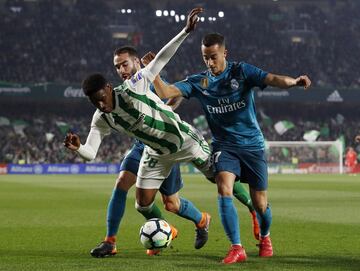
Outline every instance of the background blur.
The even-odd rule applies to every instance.
[[[94,109],[82,94],[80,83],[87,74],[94,72],[103,72],[115,85],[121,83],[111,62],[114,48],[127,44],[137,47],[142,54],[150,50],[157,51],[184,26],[187,12],[194,6],[193,1],[153,1],[125,0],[121,1],[69,0],[56,1],[46,0],[0,0],[0,164],[80,163],[84,161],[62,147],[62,140],[67,130],[79,133],[84,144]],[[206,9],[198,28],[185,42],[161,74],[170,82],[184,79],[188,75],[205,70],[200,51],[201,36],[209,32],[220,32],[225,36],[228,50],[228,60],[244,61],[274,73],[296,76],[303,74],[309,75],[313,84],[310,90],[295,89],[284,91],[269,89],[255,92],[259,122],[266,139],[272,141],[328,141],[341,140],[346,148],[352,147],[360,154],[360,146],[354,142],[355,135],[360,133],[360,18],[360,1],[347,1],[323,0],[315,1],[267,0],[226,0],[196,2]],[[113,134],[104,140],[95,162],[119,163],[133,141],[125,135]],[[177,111],[183,119],[200,127],[206,137],[210,137],[202,118],[202,108],[194,101],[185,101]],[[332,151],[328,148],[324,154],[316,150],[305,150],[295,155],[307,157],[319,156],[323,161],[331,160]],[[282,148],[273,155],[294,161],[292,151]],[[314,138],[303,137],[308,131],[316,131]],[[278,123],[285,125],[286,129],[278,130]]]

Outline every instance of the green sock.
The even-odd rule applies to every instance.
[[[254,211],[254,208],[251,201],[250,196],[248,192],[240,182],[241,181],[237,181],[234,183],[233,190],[233,195],[242,203],[247,206],[250,212]]]
[[[145,211],[138,211],[148,220],[152,218],[157,218],[164,219],[164,218],[160,210],[155,203],[154,203],[150,209]]]

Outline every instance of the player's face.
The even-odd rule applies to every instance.
[[[140,63],[138,58],[137,57],[131,56],[127,53],[123,53],[121,54],[115,55],[113,60],[115,68],[118,74],[122,80],[130,79],[132,75],[134,75],[140,68]]]
[[[217,75],[221,74],[225,69],[226,67],[226,59],[227,51],[224,46],[218,45],[220,44],[216,44],[211,46],[207,47],[203,45],[201,47],[203,59],[207,67],[211,72],[212,74]]]
[[[114,107],[113,90],[110,84],[107,84],[106,86],[93,94],[89,96],[91,103],[101,111],[105,113],[111,113]]]

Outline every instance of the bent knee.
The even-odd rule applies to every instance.
[[[267,202],[258,202],[254,203],[253,201],[253,205],[257,212],[262,213],[260,214],[264,214],[266,211],[268,205]]]

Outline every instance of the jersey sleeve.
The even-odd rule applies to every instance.
[[[178,88],[181,92],[183,97],[187,98],[188,99],[192,96],[192,92],[193,88],[191,82],[192,81],[188,78],[185,78],[187,79],[174,83],[174,86]]]
[[[77,152],[80,156],[86,160],[90,161],[95,159],[98,150],[101,143],[103,139],[106,135],[110,134],[110,128],[105,121],[101,118],[101,115],[97,110],[93,116],[93,117],[89,134],[88,135],[86,142],[83,146],[81,143],[79,150],[78,148]]]
[[[152,82],[153,82],[155,78],[176,52],[179,47],[184,40],[185,40],[188,35],[188,33],[186,33],[184,29],[164,46],[159,52],[156,56],[154,60],[149,63],[146,67],[142,69],[142,75]]]
[[[249,83],[251,88],[256,86],[260,88],[262,91],[267,86],[264,82],[266,75],[267,77],[268,72],[266,72],[257,67],[247,63],[242,62],[244,63],[240,63],[246,82],[248,82]]]

